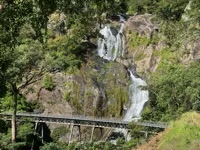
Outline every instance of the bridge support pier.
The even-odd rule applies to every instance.
[[[113,130],[113,128],[109,128],[104,135],[102,139],[102,140],[107,141],[107,140],[112,132]]]
[[[103,137],[103,129],[104,128],[100,127],[100,136]]]
[[[145,131],[145,139],[149,138],[148,137],[148,131]]]
[[[42,143],[44,143],[44,130],[43,123],[41,123],[41,135]]]
[[[79,124],[78,128],[79,136],[79,142],[81,142],[81,126]]]
[[[36,133],[38,124],[38,121],[35,122],[35,126],[34,133],[35,131],[34,135]],[[34,138],[31,146],[31,150],[33,150],[34,144],[35,143]]]
[[[38,120],[36,123],[35,121],[35,132],[36,132],[38,124]]]
[[[70,145],[72,137],[74,125],[73,122],[70,126],[70,132],[69,143]]]
[[[94,125],[92,128],[92,130],[90,142],[94,141],[93,140],[93,138],[95,127]]]
[[[130,130],[128,130],[126,135],[125,136],[125,141],[128,141],[129,133],[130,135]]]

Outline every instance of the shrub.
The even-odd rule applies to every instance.
[[[54,129],[51,136],[52,136],[52,137],[54,141],[58,141],[60,137],[65,135],[68,131],[67,127],[65,126],[61,126],[59,127]]]
[[[55,84],[53,80],[53,77],[49,75],[45,75],[43,78],[42,83],[42,87],[46,89],[51,91],[55,88]]]

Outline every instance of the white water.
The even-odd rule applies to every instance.
[[[123,33],[124,31],[124,21],[123,17],[120,16],[120,20],[121,24],[120,29],[118,31],[117,35],[115,36],[112,32],[110,25],[106,25],[103,29],[100,30],[100,32],[103,36],[105,38],[99,38],[98,41],[98,54],[99,56],[104,58],[105,59],[114,61],[117,57],[123,57],[125,52],[125,37]]]
[[[112,61],[116,59],[118,57],[124,57],[125,49],[125,37],[123,33],[124,31],[124,25],[125,19],[124,21],[123,17],[119,16],[120,18],[121,26],[116,36],[114,36],[109,25],[105,26],[104,28],[100,30],[100,32],[104,37],[103,39],[99,37],[98,44],[98,55],[103,58]],[[145,103],[148,101],[149,93],[147,90],[144,90],[141,88],[147,85],[145,81],[140,78],[136,78],[130,70],[129,69],[131,79],[131,83],[129,87],[129,100],[130,104],[123,119],[123,121],[131,122],[132,121],[136,121],[139,119]],[[127,130],[123,129],[115,131],[117,132],[121,132],[125,135],[127,134]],[[127,138],[130,139],[130,136]]]
[[[129,71],[131,79],[131,83],[129,87],[129,98],[130,106],[127,110],[125,116],[124,115],[123,121],[131,122],[132,121],[137,121],[141,118],[140,116],[143,109],[144,105],[148,100],[149,98],[149,94],[148,90],[143,90],[142,88],[145,86],[147,86],[146,82],[140,78],[136,78],[130,70]],[[115,131],[118,132],[120,132],[127,136],[126,139],[128,142],[131,138],[131,136],[126,134],[129,132],[125,129],[119,129]]]
[[[129,69],[131,79],[131,83],[129,87],[129,94],[130,106],[127,111],[123,119],[123,121],[138,121],[136,120],[140,119],[140,115],[143,109],[144,105],[148,100],[149,96],[149,92],[146,90],[141,89],[145,86],[147,86],[146,82],[140,78],[136,78]]]

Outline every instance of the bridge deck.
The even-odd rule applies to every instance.
[[[34,114],[18,113],[16,116],[17,120],[21,120],[28,119],[33,122],[42,122],[49,123],[70,124],[87,126],[91,126],[107,128],[121,128],[128,129],[128,124],[131,122],[128,122],[120,120],[116,120],[100,119],[95,118],[91,117],[75,116],[51,116]],[[160,128],[165,128],[167,127],[167,123],[158,122],[160,123],[153,122],[149,122],[145,121],[147,122],[136,122],[136,124],[143,126],[149,127]],[[0,119],[9,120],[11,120],[12,114],[6,113],[5,114],[1,113],[0,114]]]

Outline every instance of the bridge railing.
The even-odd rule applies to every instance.
[[[96,118],[91,116],[75,115],[67,115],[63,116],[59,115],[47,115],[43,114],[25,113],[17,113],[16,115],[17,117],[28,118],[38,118],[43,119],[41,118],[50,119],[67,119],[81,121],[89,121],[107,123],[112,123],[125,124],[127,125],[132,122],[129,122],[121,120],[123,119],[107,118],[106,117]],[[139,122],[133,122],[134,123],[142,126],[151,127],[166,128],[168,125],[168,123],[161,122],[143,121],[142,122],[138,121]],[[12,114],[10,113],[0,113],[0,115],[2,119],[8,117],[10,117],[11,119]]]
[[[56,118],[61,118],[66,119],[64,118],[78,119],[89,120],[102,121],[102,120],[114,122],[127,122],[122,120],[124,119],[114,118],[103,117],[97,118],[92,116],[78,115],[54,115],[42,114],[26,113],[17,113],[16,116],[27,117],[41,117]],[[0,113],[0,116],[12,116],[12,114],[10,113]]]

